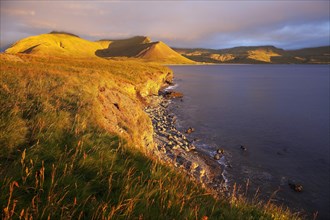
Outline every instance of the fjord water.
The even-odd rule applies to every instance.
[[[280,189],[275,198],[277,202],[285,204],[295,211],[303,209],[309,214],[318,211],[320,219],[329,219],[330,194],[329,121],[329,65],[211,65],[207,66],[170,66],[175,74],[176,91],[184,92],[183,102],[178,100],[173,104],[174,110],[178,117],[178,125],[182,130],[191,126],[197,130],[191,135],[200,139],[196,146],[210,155],[218,148],[224,148],[227,161],[231,164],[232,168],[226,168],[226,175],[231,185],[235,182],[244,185],[249,178],[249,194],[253,195],[258,186],[261,191],[260,198],[268,198],[275,190]],[[288,182],[299,183],[303,185],[303,193],[294,192],[289,186]],[[241,144],[246,147],[247,151],[240,150]]]

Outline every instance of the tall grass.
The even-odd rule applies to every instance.
[[[298,218],[285,209],[269,204],[264,205],[256,201],[248,203],[242,194],[233,191],[230,198],[217,199],[209,192],[186,175],[163,163],[136,146],[140,143],[138,138],[128,138],[138,134],[133,130],[147,128],[150,121],[141,119],[143,103],[137,100],[137,94],[127,91],[127,86],[132,85],[137,93],[144,89],[148,80],[160,81],[159,76],[170,71],[164,67],[132,61],[72,60],[53,59],[20,55],[22,62],[1,57],[0,94],[0,193],[0,206],[3,219],[287,219]],[[105,116],[114,118],[128,127],[127,136],[110,129],[110,125],[104,122]],[[138,112],[130,118],[122,107],[128,105]],[[115,96],[123,98],[115,100],[120,108],[109,110]],[[114,90],[118,92],[117,96],[110,94]],[[104,93],[102,87],[105,87],[109,94]],[[140,118],[133,121],[134,116]],[[111,105],[104,104],[109,101]]]

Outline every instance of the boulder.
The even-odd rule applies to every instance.
[[[221,154],[217,154],[219,153],[215,154],[214,159],[216,160],[220,160],[221,156]]]
[[[183,96],[183,94],[179,92],[171,91],[166,91],[164,95],[164,97],[169,99],[178,98],[182,98]]]
[[[294,190],[296,192],[302,192],[303,190],[303,186],[301,184],[289,183],[290,188]]]
[[[187,146],[183,146],[182,148],[187,152],[191,151],[191,149]]]
[[[190,145],[189,148],[191,150],[195,150],[197,148],[193,145]]]
[[[191,127],[190,127],[184,132],[188,134],[189,134],[195,131],[195,129]]]
[[[175,150],[180,148],[180,146],[179,145],[175,145],[175,147],[174,145],[172,149]]]

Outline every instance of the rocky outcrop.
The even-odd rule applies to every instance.
[[[97,103],[99,106],[99,115],[103,116],[102,118],[98,119],[100,124],[107,130],[120,136],[124,139],[130,142],[144,152],[153,150],[154,146],[152,121],[143,110],[152,101],[152,97],[158,95],[159,89],[167,83],[172,81],[173,73],[169,70],[164,72],[159,72],[145,82],[134,86],[133,85],[120,82],[120,84],[110,87],[100,87],[98,92]]]
[[[230,61],[235,59],[235,56],[232,54],[210,54],[210,57],[211,59],[223,62]]]
[[[183,98],[183,94],[179,92],[171,91],[165,91],[163,95],[164,95],[164,97],[168,99],[177,98]]]

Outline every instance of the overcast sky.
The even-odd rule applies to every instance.
[[[235,46],[258,45],[274,45],[281,48],[290,49],[329,45],[329,28],[330,24],[329,13],[329,1],[299,1],[295,0],[269,1],[264,0],[253,1],[127,1],[5,1],[1,0],[1,48],[19,39],[29,36],[49,32],[53,30],[70,32],[90,40],[95,40],[105,38],[118,39],[138,35],[148,35],[155,41],[161,40],[173,47],[185,47],[226,48]]]

